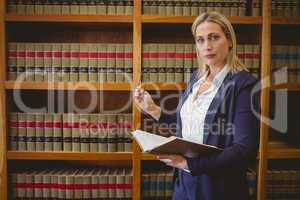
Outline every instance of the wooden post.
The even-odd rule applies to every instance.
[[[262,89],[261,94],[261,118],[268,119],[269,116],[270,88],[270,74],[271,52],[271,0],[263,0],[262,5],[262,15],[263,19],[262,28],[262,37],[261,70]],[[259,161],[258,178],[257,199],[262,200],[266,199],[266,185],[265,178],[267,173],[268,151],[268,145],[269,129],[268,120],[264,123],[261,119],[260,126],[260,136]]]

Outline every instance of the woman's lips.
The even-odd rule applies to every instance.
[[[204,56],[207,58],[210,59],[215,57],[215,54],[209,54]]]

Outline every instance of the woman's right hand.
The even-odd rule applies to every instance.
[[[161,114],[161,108],[155,104],[151,96],[148,92],[144,90],[140,87],[136,87],[138,88],[135,88],[133,96],[135,104],[137,105],[139,109],[140,109],[144,112],[150,115],[157,120],[158,120]]]

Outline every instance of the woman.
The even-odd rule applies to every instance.
[[[178,137],[182,137],[190,140],[223,148],[223,151],[217,154],[200,156],[195,158],[188,158],[178,155],[159,155],[158,159],[177,169],[173,200],[244,200],[249,199],[246,172],[250,162],[254,161],[257,154],[259,126],[258,120],[253,113],[251,104],[253,99],[252,88],[256,85],[257,81],[246,69],[236,56],[236,37],[232,26],[228,20],[220,14],[215,12],[209,12],[198,16],[192,26],[192,32],[196,43],[197,57],[203,64],[199,66],[199,70],[193,74],[184,93],[181,98],[178,105],[176,115],[168,115],[158,106],[153,101],[149,93],[140,88],[135,89],[134,99],[137,106],[160,122],[170,123],[175,122],[177,127],[176,133]],[[254,97],[256,105],[258,99]]]

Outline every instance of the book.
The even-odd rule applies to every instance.
[[[137,131],[132,132],[133,136],[143,151],[146,152],[154,154],[176,154],[183,155],[183,156],[191,158],[199,156],[199,155],[216,153],[221,151],[222,149],[219,148],[214,146],[203,144],[198,143],[173,136],[167,137],[165,137],[157,135],[147,132],[139,130],[135,130]]]

